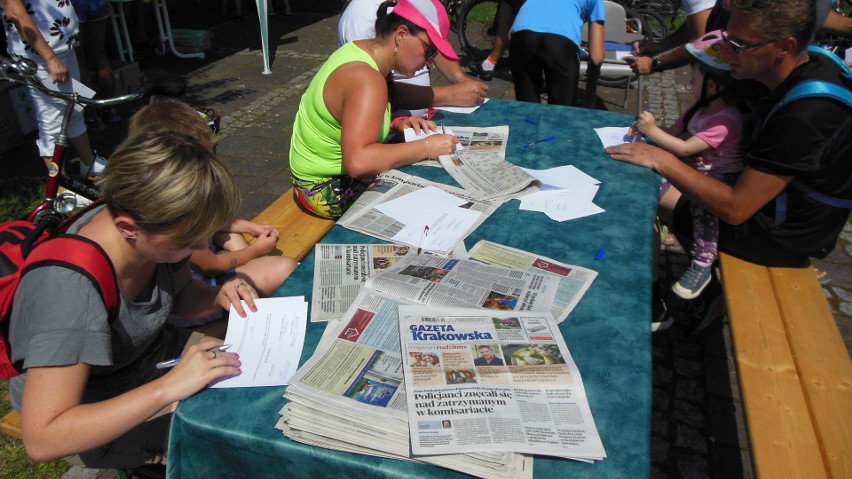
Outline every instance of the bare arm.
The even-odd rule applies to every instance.
[[[604,33],[604,24],[601,22],[591,22],[589,25],[589,41],[588,43],[589,53],[592,64],[599,65],[603,63],[605,54]]]
[[[276,246],[278,237],[275,231],[270,228],[265,234],[261,234],[258,239],[244,248],[234,251],[222,251],[217,254],[208,249],[193,251],[190,260],[204,275],[209,277],[221,275],[240,266],[242,266],[255,259],[269,254]]]
[[[706,23],[712,10],[708,9],[687,17],[686,21],[679,28],[652,51],[642,52],[645,56],[626,57],[625,60],[631,63],[631,67],[635,73],[644,75],[676,68],[683,66],[689,63],[691,56],[686,50],[684,44],[694,41],[704,35],[706,28]],[[659,62],[656,70],[652,70],[653,55],[659,52],[666,52],[658,56]]]
[[[639,118],[632,128],[637,129],[654,141],[662,148],[680,158],[683,158],[695,155],[709,148],[711,146],[702,139],[693,135],[685,140],[657,126],[654,115],[650,112],[646,111],[639,114]]]
[[[235,355],[221,352],[213,360],[207,350],[221,344],[221,340],[208,338],[189,348],[179,364],[162,377],[114,398],[96,403],[82,404],[83,395],[90,371],[90,366],[82,363],[67,366],[30,368],[27,373],[22,406],[22,426],[24,443],[28,454],[36,461],[44,462],[86,451],[111,442],[140,424],[171,403],[185,398],[204,388],[209,382],[223,376],[240,374],[239,361]]]
[[[229,311],[232,305],[241,317],[247,316],[240,300],[245,300],[248,307],[253,311],[257,311],[254,300],[258,295],[254,287],[243,278],[237,276],[228,280],[219,286],[210,286],[192,278],[188,262],[182,269],[175,273],[175,303],[172,312],[179,316],[190,318],[198,318],[208,316],[222,309]]]
[[[434,157],[452,152],[457,139],[450,135],[434,135],[426,139],[413,142],[394,144],[385,144],[378,142],[382,132],[384,112],[387,106],[388,96],[387,86],[383,77],[375,70],[365,64],[353,62],[342,66],[329,77],[323,93],[324,101],[330,112],[342,125],[341,145],[344,170],[352,177],[359,177],[376,174],[413,163],[427,157]]]
[[[440,54],[434,58],[434,64],[444,77],[451,83],[458,83],[471,80],[469,76],[464,73],[458,61],[452,61]]]
[[[21,0],[0,0],[3,4],[7,20],[14,24],[19,33],[40,57],[47,63],[52,79],[54,83],[62,83],[69,79],[69,72],[67,68],[59,59],[53,50],[46,42],[41,32],[37,27],[21,2]]]
[[[852,35],[852,18],[845,16],[834,10],[831,10],[828,15],[825,22],[820,30],[842,35]]]
[[[650,145],[634,143],[611,147],[606,150],[613,158],[640,166],[651,168],[667,179],[680,191],[699,203],[728,224],[737,225],[743,223],[786,188],[793,177],[767,174],[747,167],[743,172],[734,186],[730,186],[720,181],[704,175],[666,151]]]

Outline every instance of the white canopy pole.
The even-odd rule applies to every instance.
[[[263,74],[271,74],[269,63],[269,47],[268,34],[267,11],[267,0],[256,0],[256,2],[259,20],[262,45],[264,67]]]

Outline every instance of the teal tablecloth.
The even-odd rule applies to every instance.
[[[522,166],[542,169],[571,163],[602,182],[594,202],[607,212],[559,224],[540,213],[519,210],[517,200],[506,203],[464,242],[469,248],[482,238],[592,269],[601,273],[576,308],[560,327],[584,380],[588,399],[608,457],[594,464],[539,457],[535,459],[535,477],[648,478],[650,467],[651,370],[650,326],[651,308],[652,231],[657,201],[658,179],[654,172],[609,159],[592,129],[601,126],[627,126],[633,118],[625,114],[492,100],[472,115],[444,114],[445,125],[510,126],[507,160]],[[208,389],[180,403],[172,423],[168,468],[169,478],[262,477],[355,477],[422,478],[467,477],[459,473],[432,466],[331,451],[293,442],[273,427],[285,402],[282,388]],[[276,294],[280,296],[304,295],[309,302],[315,258],[310,253]],[[362,243],[379,241],[336,225],[322,241],[326,243]],[[316,322],[308,325],[302,364],[312,355],[326,325]],[[440,168],[407,167],[405,172],[455,185],[455,181]],[[556,134],[556,139],[524,150],[522,144]],[[602,246],[607,252],[598,262],[593,259]]]

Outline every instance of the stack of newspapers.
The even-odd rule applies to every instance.
[[[532,453],[590,462],[606,456],[596,428],[581,379],[554,318],[567,315],[594,279],[595,272],[484,241],[471,250],[471,259],[449,259],[426,255],[407,255],[377,275],[369,277],[341,319],[330,323],[313,356],[291,378],[277,427],[293,440],[336,450],[431,464],[481,477],[532,477]],[[499,266],[499,257],[510,258],[513,267]]]

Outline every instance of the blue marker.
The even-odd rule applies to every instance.
[[[604,255],[606,251],[604,247],[601,247],[598,251],[594,258],[595,261],[600,261]]]
[[[536,144],[544,142],[548,142],[553,141],[556,137],[552,135],[542,139],[531,142],[524,145],[524,148],[528,148],[535,145]]]

